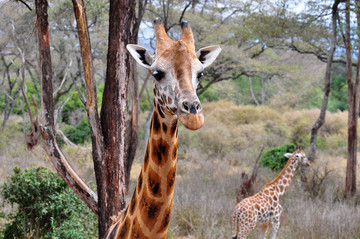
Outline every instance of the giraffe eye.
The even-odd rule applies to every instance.
[[[155,80],[160,81],[164,76],[164,72],[160,71],[155,71],[151,74],[154,76]]]

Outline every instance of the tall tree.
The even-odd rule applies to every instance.
[[[135,7],[136,1],[128,0],[110,0],[109,32],[106,79],[101,112],[101,123],[104,139],[105,150],[102,165],[102,176],[101,180],[102,187],[101,192],[98,190],[99,200],[104,205],[99,205],[99,209],[101,208],[106,211],[101,215],[102,218],[98,221],[105,220],[105,227],[100,226],[100,236],[104,235],[111,222],[108,217],[117,213],[125,206],[125,175],[127,155],[125,149],[125,137],[127,101],[127,96],[128,84],[131,76],[130,67],[130,57],[126,49],[126,45],[132,42],[132,34],[135,15]]]
[[[110,216],[115,215],[125,206],[125,192],[124,181],[127,157],[125,149],[125,133],[126,123],[125,119],[127,107],[127,90],[130,77],[130,59],[125,46],[132,41],[132,34],[135,12],[135,1],[125,0],[110,0],[109,34],[107,68],[101,113],[101,118],[98,113],[96,94],[96,86],[94,81],[90,40],[84,4],[82,0],[73,0],[80,43],[86,89],[86,97],[84,101],[90,124],[92,140],[92,152],[97,188],[97,195],[77,176],[58,146],[55,138],[53,90],[48,18],[47,11],[49,3],[45,0],[35,0],[36,9],[42,89],[41,94],[41,132],[43,140],[43,146],[53,163],[56,169],[78,196],[99,216],[99,238],[103,237],[111,222]]]
[[[345,34],[344,39],[346,51],[347,72],[348,94],[348,146],[346,174],[345,189],[345,197],[349,197],[354,195],[356,191],[356,177],[357,155],[357,126],[359,110],[360,84],[360,38],[357,39],[358,47],[355,81],[353,80],[352,73],[352,57],[351,34],[351,27],[350,29],[351,19],[350,15],[351,11],[350,4],[350,0],[346,0],[345,17]],[[355,10],[357,22],[357,31],[358,37],[360,36],[359,32],[360,28],[360,0],[355,0]]]
[[[334,54],[335,53],[337,36],[337,28],[338,10],[338,6],[341,0],[335,0],[332,7],[332,31],[331,44],[329,52],[328,57],[325,74],[324,93],[320,114],[318,118],[312,127],[311,131],[310,146],[310,151],[308,155],[309,160],[314,160],[316,155],[316,151],[317,135],[320,128],[325,123],[325,119],[328,102],[329,93],[330,93],[331,76],[331,72]],[[301,167],[302,178],[304,179],[304,175],[303,173],[304,167]]]

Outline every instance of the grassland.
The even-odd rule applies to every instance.
[[[285,108],[274,109],[269,107],[239,106],[227,101],[219,101],[203,104],[205,115],[205,126],[197,132],[190,131],[181,126],[179,130],[178,164],[173,211],[169,231],[169,238],[195,238],[218,239],[231,237],[231,215],[236,202],[236,194],[241,182],[240,172],[250,172],[261,145],[267,149],[291,142],[304,147],[306,153],[309,142],[309,131],[318,114],[318,110],[297,110]],[[343,194],[346,159],[347,116],[346,112],[329,113],[319,135],[317,159],[307,171],[310,184],[305,187],[300,185],[298,173],[281,202],[284,208],[278,238],[360,238],[360,194],[355,195],[353,199],[344,201]],[[53,168],[40,146],[31,152],[26,151],[22,131],[21,118],[13,116],[5,130],[0,133],[0,183],[11,173],[13,167],[17,165],[23,168],[41,166]],[[72,147],[64,146],[63,150],[78,173],[88,182],[94,181],[94,175],[92,171],[91,148],[89,144]],[[141,139],[132,171],[131,189],[135,185],[145,151],[145,143]],[[279,173],[266,168],[260,168],[258,190]],[[249,238],[259,238],[259,231],[254,231]],[[146,112],[141,118],[141,126],[143,131]],[[329,174],[320,182],[327,169]],[[360,176],[358,167],[358,180]]]

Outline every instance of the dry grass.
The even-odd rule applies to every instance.
[[[196,153],[189,156],[188,160],[179,161],[178,171],[182,172],[177,178],[173,211],[170,225],[169,238],[183,237],[188,238],[215,238],[219,239],[231,237],[231,221],[232,211],[236,203],[236,192],[240,184],[240,172],[244,169],[249,171],[256,156],[243,163],[248,166],[231,166],[222,160],[211,159],[202,157]],[[295,177],[288,191],[280,201],[285,210],[282,217],[280,230],[277,238],[359,238],[360,232],[360,206],[352,201],[348,202],[342,200],[343,178],[334,172],[324,183],[319,197],[312,198],[300,188],[299,175]],[[275,177],[276,173],[268,169],[261,168],[260,172],[261,182],[257,187],[256,192],[267,182]],[[248,238],[260,238],[260,230],[255,230]]]
[[[195,132],[187,130],[181,126],[179,130],[178,157],[178,164],[173,211],[171,219],[168,238],[183,239],[212,238],[216,239],[231,238],[231,215],[236,202],[236,192],[240,184],[241,171],[250,172],[261,144],[267,149],[287,143],[297,141],[307,147],[310,129],[318,114],[319,110],[286,110],[286,107],[278,110],[267,107],[238,106],[230,102],[222,101],[204,104],[205,124],[203,128]],[[319,132],[319,139],[321,143],[316,160],[311,167],[321,172],[327,166],[332,172],[319,188],[319,195],[313,198],[299,186],[299,174],[296,175],[288,191],[280,201],[285,210],[281,222],[278,238],[360,238],[360,194],[351,201],[343,201],[344,178],[346,163],[346,131],[347,117],[346,113],[328,113],[326,122]],[[1,183],[11,173],[14,166],[19,164],[22,168],[40,166],[52,167],[40,146],[31,152],[26,151],[21,130],[20,119],[15,117],[11,119],[5,131],[0,133],[0,166]],[[63,150],[78,173],[87,181],[93,181],[91,147],[88,145],[79,147],[64,147]],[[141,138],[131,176],[131,188],[134,188],[144,155],[145,145]],[[274,178],[277,173],[265,168],[260,168],[260,182],[255,191]],[[255,230],[248,238],[259,238],[260,230]],[[143,128],[145,113],[140,120]],[[358,181],[360,178],[360,168],[358,168]],[[313,171],[308,169],[310,179]]]
[[[0,183],[5,181],[7,177],[13,173],[13,169],[16,165],[22,168],[29,168],[43,166],[55,170],[45,152],[40,144],[31,151],[26,150],[24,135],[22,132],[22,119],[18,116],[12,116],[9,120],[6,127],[3,131],[0,131],[0,172]],[[91,154],[91,145],[84,145],[82,146],[66,146],[62,147],[62,150],[75,170],[86,182],[95,181],[94,177]]]

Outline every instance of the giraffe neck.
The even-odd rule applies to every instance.
[[[266,187],[273,187],[277,192],[279,196],[281,196],[285,193],[287,189],[290,184],[295,172],[298,165],[298,162],[291,157],[288,161],[286,165],[280,173],[272,182],[265,186]]]
[[[172,207],[176,171],[178,124],[177,117],[169,114],[165,114],[163,108],[159,106],[154,108],[148,144],[143,164],[136,187],[132,196],[131,200],[119,221],[114,223],[108,238],[162,238],[166,238]],[[114,232],[114,237],[111,236]]]

